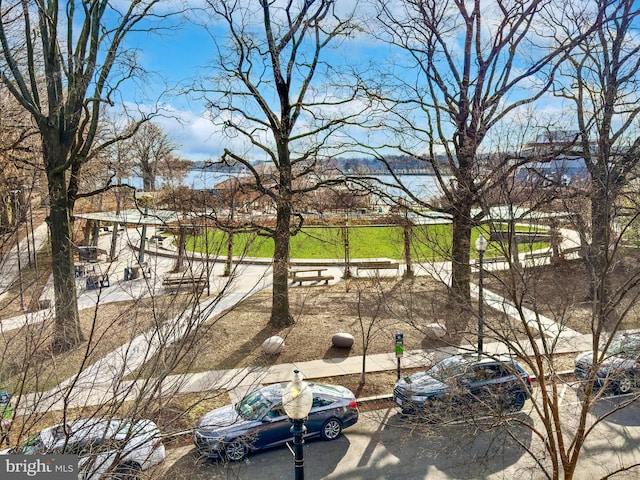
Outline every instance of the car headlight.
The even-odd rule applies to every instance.
[[[418,396],[413,396],[411,397],[411,401],[417,403],[427,403],[433,399],[435,397],[431,396],[427,396],[417,395]]]
[[[195,435],[196,439],[196,443],[200,443],[200,444],[204,443],[211,448],[217,448],[220,443],[224,441],[224,437],[215,433],[203,432],[196,432]]]

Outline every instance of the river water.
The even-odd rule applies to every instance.
[[[414,195],[423,200],[430,200],[441,196],[441,190],[434,175],[399,175],[401,181]],[[183,182],[184,185],[194,189],[207,189],[212,188],[217,184],[227,179],[229,175],[220,173],[202,170],[191,170]],[[405,198],[406,194],[399,188],[388,187],[387,192],[394,197]],[[376,177],[382,182],[390,184],[395,183],[391,175],[377,175]]]
[[[440,196],[441,192],[435,176],[431,175],[400,175],[399,177],[405,186],[417,197],[423,200],[431,200]],[[213,189],[218,184],[229,178],[229,174],[223,174],[216,172],[198,169],[200,170],[190,170],[188,174],[182,182],[182,185],[199,190]],[[400,188],[388,187],[387,190],[388,194],[398,198],[406,198],[406,194]],[[382,182],[391,184],[395,183],[392,176],[388,175],[377,175],[376,177]],[[140,178],[130,178],[125,180],[137,188],[142,188],[142,183]],[[162,185],[162,178],[158,177],[156,185],[159,189]]]

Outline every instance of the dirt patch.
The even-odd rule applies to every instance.
[[[41,391],[53,387],[76,373],[84,366],[89,365],[115,350],[123,344],[165,322],[170,316],[177,315],[186,308],[186,304],[182,306],[178,297],[157,297],[128,302],[121,302],[102,304],[96,309],[80,310],[80,322],[84,341],[74,349],[61,354],[53,354],[50,348],[55,319],[50,310],[42,322],[31,323],[20,328],[0,332],[0,390],[29,392],[35,390]]]
[[[485,287],[501,296],[535,311],[551,319],[555,322],[584,334],[593,333],[589,280],[585,263],[582,259],[570,260],[563,260],[547,265],[534,268],[488,272],[485,276]],[[606,314],[620,321],[619,329],[623,330],[640,328],[640,308],[638,304],[638,293],[637,280],[632,280],[640,273],[640,252],[636,249],[625,249],[617,257],[611,273],[610,291],[612,300],[611,310]]]
[[[404,333],[405,350],[432,349],[477,342],[477,317],[472,306],[453,308],[450,303],[446,286],[430,278],[421,277],[410,282],[400,279],[380,281],[359,280],[328,286],[294,287],[289,290],[290,301],[295,323],[287,328],[276,328],[269,324],[272,291],[263,291],[244,301],[222,316],[205,324],[189,339],[190,351],[179,363],[174,373],[179,373],[261,366],[329,358],[343,358],[365,354],[394,353],[395,333]],[[265,355],[261,348],[263,342],[276,334],[285,340],[285,349],[279,355]],[[345,331],[354,337],[354,346],[349,349],[332,347],[332,335]],[[505,316],[488,308],[486,315],[487,324],[496,330],[505,324]],[[172,356],[174,352],[166,351],[165,356]]]

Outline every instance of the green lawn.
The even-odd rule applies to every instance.
[[[349,249],[351,258],[386,258],[402,260],[404,248],[403,229],[399,226],[354,226],[349,228]],[[340,258],[345,258],[344,248],[343,227],[309,227],[303,229],[299,234],[291,238],[291,258],[317,259]],[[413,227],[411,238],[412,260],[441,260],[450,257],[451,233],[451,225],[419,225]],[[252,233],[234,234],[234,256],[244,256],[269,258],[273,256],[273,239]],[[187,243],[187,249],[217,255],[226,255],[227,234],[219,230],[208,232],[209,242],[208,247],[204,242],[204,235],[190,238]],[[471,257],[477,256],[473,246],[478,235],[482,231],[487,239],[489,235],[486,230],[477,228],[472,231],[471,246]],[[487,257],[501,255],[496,245],[490,242]],[[544,248],[546,244],[535,244],[534,248]]]

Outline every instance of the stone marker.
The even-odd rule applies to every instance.
[[[262,344],[262,349],[265,354],[269,355],[273,355],[278,354],[284,349],[285,344],[283,338],[279,336],[273,336],[266,339]]]
[[[351,348],[354,342],[354,338],[351,334],[343,332],[333,334],[332,340],[332,344],[337,348]]]

